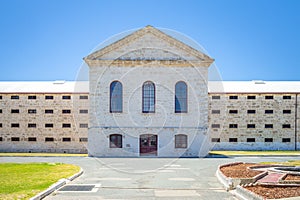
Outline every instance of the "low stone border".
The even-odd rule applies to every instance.
[[[268,174],[267,170],[259,174],[252,178],[231,178],[224,175],[221,170],[222,167],[233,166],[233,165],[244,164],[244,162],[234,162],[236,163],[232,163],[221,165],[219,166],[217,170],[216,175],[220,182],[224,185],[226,190],[231,190],[235,189],[238,185],[241,185],[253,183],[260,179]]]
[[[282,184],[296,184],[300,185],[300,180],[285,180],[286,176],[290,174],[288,174],[284,174],[281,178],[280,176],[279,183]],[[295,175],[293,174],[291,174],[291,175]]]
[[[31,198],[29,199],[32,200],[40,200],[51,194],[51,193],[65,185],[67,183],[73,180],[83,174],[83,171],[81,167],[80,170],[80,171],[72,176],[68,178],[64,179],[61,179],[57,182],[51,185],[50,187],[43,191]]]

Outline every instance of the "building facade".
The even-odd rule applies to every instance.
[[[208,81],[208,71],[213,59],[199,51],[153,27],[148,26],[114,42],[84,58],[89,67],[89,81],[73,82],[64,81],[44,82],[0,82],[0,152],[47,152],[84,153],[88,152],[90,156],[109,157],[138,157],[142,156],[163,157],[204,157],[210,149],[219,150],[300,150],[299,117],[300,110],[298,106],[300,90],[300,82],[244,81]]]

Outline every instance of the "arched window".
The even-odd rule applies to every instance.
[[[142,89],[142,112],[145,113],[154,113],[155,111],[155,84],[153,82],[149,81],[148,81],[144,83]]]
[[[110,148],[122,148],[122,135],[120,134],[111,134],[109,137],[109,144]]]
[[[118,113],[122,112],[122,93],[122,86],[121,82],[117,81],[113,81],[110,85],[110,112],[113,113]]]
[[[175,148],[187,148],[187,135],[181,134],[177,134],[179,135],[175,135]]]
[[[181,81],[180,81],[176,83],[175,88],[175,113],[186,113],[187,111],[187,86],[185,82]]]

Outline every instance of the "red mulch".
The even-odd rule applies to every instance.
[[[228,177],[235,178],[252,178],[257,175],[263,172],[261,171],[260,171],[248,169],[248,167],[253,166],[257,166],[260,164],[256,164],[247,163],[243,164],[239,164],[230,166],[221,167],[220,169],[223,174]]]
[[[287,186],[283,187],[279,186],[263,186],[259,185],[257,186],[251,186],[245,187],[246,189],[251,191],[267,199],[278,199],[282,198],[295,197],[300,196],[300,187],[294,186],[291,187]]]
[[[288,174],[285,178],[284,180],[295,180],[300,181],[300,175],[296,175]]]

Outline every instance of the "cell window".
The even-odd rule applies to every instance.
[[[53,114],[53,110],[51,109],[46,109],[45,112],[45,114]]]
[[[47,100],[53,100],[54,98],[54,96],[50,95],[46,95],[45,98]]]
[[[71,128],[71,124],[69,123],[63,123],[62,126],[62,128]]]
[[[238,114],[238,110],[229,110],[229,113],[232,114]]]
[[[88,124],[80,124],[80,128],[88,128]]]
[[[28,141],[32,142],[36,142],[37,140],[37,138],[35,137],[28,137]]]
[[[247,113],[250,114],[255,114],[256,112],[256,110],[247,110]]]
[[[247,142],[255,142],[255,138],[247,138]]]
[[[219,143],[220,142],[220,138],[213,138],[212,137],[211,142],[214,142]]]
[[[212,99],[215,100],[220,100],[220,96],[212,96]]]
[[[291,98],[291,96],[289,95],[285,95],[284,94],[283,99],[288,100],[292,99]]]
[[[82,95],[81,94],[80,99],[88,99],[88,96],[86,95]]]
[[[220,128],[220,124],[212,124],[211,127],[214,128]]]
[[[273,110],[265,110],[265,114],[273,114]]]
[[[290,138],[282,138],[282,142],[284,143],[288,143],[292,141],[291,140]]]
[[[69,95],[65,95],[61,97],[63,98],[62,99],[66,100],[70,100],[71,98],[71,96]]]
[[[88,142],[88,138],[79,138],[79,141],[82,142]]]
[[[237,100],[238,98],[238,96],[236,95],[231,95],[233,96],[229,96],[229,99],[233,100]]]
[[[270,95],[264,97],[266,98],[264,99],[269,100],[274,99],[274,96]]]
[[[0,96],[0,100],[2,100],[2,96]]]
[[[236,138],[229,138],[229,142],[238,142],[238,139]]]
[[[63,138],[62,141],[65,142],[71,142],[71,138],[67,137],[68,138]]]
[[[282,128],[291,128],[291,125],[289,124],[284,124],[283,123]]]
[[[255,128],[256,127],[255,124],[247,124],[247,128]]]
[[[28,113],[31,114],[36,114],[37,112],[37,110],[35,109],[28,109]]]
[[[212,114],[220,114],[220,110],[212,110]]]
[[[34,123],[29,123],[28,126],[28,128],[36,128],[36,124]]]
[[[11,113],[19,113],[19,109],[11,109]]]
[[[54,142],[54,138],[52,137],[46,137],[45,140],[45,142]]]
[[[3,125],[1,124],[3,123],[0,123],[0,127],[1,129]]]
[[[3,137],[0,137],[0,142],[4,141],[3,140]]]
[[[256,96],[252,95],[250,95],[246,97],[248,98],[246,99],[256,99]]]
[[[10,97],[12,98],[10,99],[18,100],[19,98],[19,96],[15,95],[14,95]]]
[[[238,128],[238,124],[229,124],[229,128]]]
[[[273,124],[265,124],[265,128],[273,128]]]
[[[61,113],[66,114],[70,114],[71,112],[71,110],[67,109],[61,111],[63,112]]]
[[[2,113],[2,109],[0,109],[0,115]]]
[[[35,95],[31,95],[27,97],[29,98],[27,99],[34,100],[37,98]]]
[[[45,128],[53,128],[53,123],[46,123],[45,126]]]
[[[12,123],[11,126],[13,128],[19,128],[20,127],[19,123]]]
[[[264,140],[266,143],[269,142],[273,142],[273,138],[265,138]]]
[[[18,137],[11,137],[11,141],[20,141],[20,138]]]
[[[283,110],[283,114],[291,114],[291,110]]]
[[[83,109],[78,112],[81,114],[87,114],[88,112],[88,110],[87,109]]]

